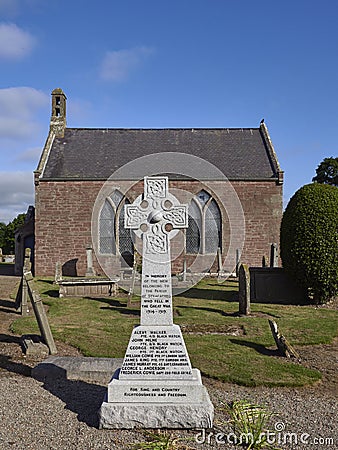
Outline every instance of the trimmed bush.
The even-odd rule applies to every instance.
[[[315,183],[304,186],[296,192],[289,202],[283,216],[281,225],[280,246],[281,256],[284,268],[295,281],[308,290],[309,296],[316,303],[323,303],[338,294],[338,187]]]

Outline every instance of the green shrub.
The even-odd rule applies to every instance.
[[[303,287],[307,289],[310,297],[317,303],[323,303],[338,294],[338,187],[315,183],[304,186],[296,192],[290,201],[284,213],[281,224],[280,247],[283,265],[290,276]]]

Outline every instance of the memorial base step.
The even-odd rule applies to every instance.
[[[207,389],[203,386],[199,369],[192,369],[193,376],[192,380],[118,380],[119,370],[117,370],[108,386],[107,394],[99,412],[100,418],[100,428],[207,428],[212,427],[214,409],[209,397]]]
[[[103,402],[99,414],[100,424],[100,428],[111,429],[153,428],[151,429],[162,428],[174,429],[176,428],[189,429],[212,428],[214,411],[212,403],[209,399],[208,401],[202,403],[188,404],[156,403],[113,403]]]

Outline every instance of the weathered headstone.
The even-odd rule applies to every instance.
[[[87,245],[86,249],[87,263],[87,269],[85,275],[87,277],[92,277],[96,275],[93,265],[93,258],[92,253],[93,255],[93,249],[91,245]]]
[[[223,269],[222,262],[222,257],[221,250],[218,246],[217,253],[217,258],[218,272],[219,276],[221,274]]]
[[[236,249],[236,275],[238,278],[239,274],[239,268],[241,263],[240,262],[241,257],[241,253],[240,249]]]
[[[27,283],[27,287],[31,302],[38,325],[42,336],[49,349],[50,354],[54,355],[58,352],[52,335],[47,316],[42,300],[38,292],[35,288],[33,277],[31,272],[25,272],[23,276],[23,283]]]
[[[23,272],[30,272],[31,270],[31,249],[29,248],[25,248],[24,264],[23,268]]]
[[[55,274],[55,282],[56,284],[60,281],[62,280],[62,265],[60,261],[58,261],[57,263],[56,261]]]
[[[21,315],[26,317],[29,313],[28,296],[28,287],[24,277],[25,273],[26,273],[30,272],[31,268],[31,249],[26,247],[25,251],[23,267],[22,289],[21,292]]]
[[[186,282],[187,278],[187,265],[186,256],[183,261],[183,268],[182,281],[185,282]]]
[[[286,358],[290,358],[292,357],[297,359],[300,360],[300,356],[283,335],[281,334],[275,321],[269,319],[269,323],[272,334],[276,343],[278,349],[281,354],[282,355],[288,357]]]
[[[249,315],[251,310],[250,307],[250,272],[248,266],[245,264],[241,264],[239,268],[239,313],[243,315]]]
[[[272,243],[274,244],[271,244],[270,253],[270,267],[278,267],[279,263],[278,262],[278,246],[276,243]]]
[[[144,177],[144,195],[137,198],[133,204],[125,206],[125,227],[135,230],[137,235],[142,236],[143,244],[141,305],[141,324],[133,330],[125,356],[121,370],[116,372],[108,386],[107,398],[102,404],[100,412],[100,428],[206,428],[212,426],[213,408],[206,389],[202,384],[200,370],[192,368],[180,328],[173,323],[171,279],[170,239],[181,229],[187,227],[188,219],[187,206],[179,204],[178,200],[168,192],[168,177]]]

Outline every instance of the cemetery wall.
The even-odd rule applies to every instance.
[[[99,181],[40,181],[36,188],[35,257],[35,274],[41,276],[53,276],[55,272],[55,266],[58,261],[69,271],[69,275],[84,276],[86,271],[86,247],[91,241],[91,227],[92,209],[98,193],[103,183]],[[242,205],[246,222],[246,236],[244,248],[241,259],[251,266],[260,266],[264,255],[268,256],[270,251],[270,243],[279,242],[280,223],[282,216],[282,185],[278,185],[275,181],[232,181],[232,185],[236,191]],[[176,195],[175,188],[191,192],[196,194],[205,187],[201,182],[193,181],[171,181],[170,187],[181,202],[185,201],[184,196]],[[226,252],[229,239],[229,224],[226,219],[226,214],[221,206],[222,215],[225,219],[222,231],[223,247],[223,253]],[[143,182],[138,182],[131,191],[129,198],[132,202],[143,190]],[[220,181],[207,182],[211,190],[227,189],[227,185]],[[180,272],[183,268],[183,259],[179,258],[173,262],[173,272]],[[94,267],[97,274],[103,274],[94,256]],[[172,253],[175,252],[175,244],[179,249],[180,243],[172,242]],[[217,272],[217,261],[211,269]],[[188,256],[187,260],[188,266],[193,256]]]

